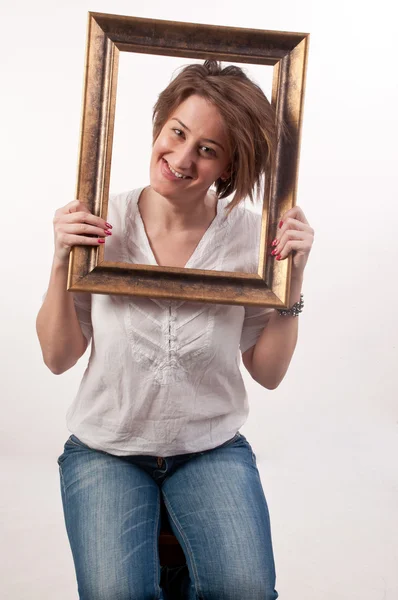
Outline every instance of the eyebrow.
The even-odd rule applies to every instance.
[[[217,146],[219,146],[225,153],[225,150],[223,146],[218,142],[214,140],[206,138],[203,138],[203,141],[215,144]],[[176,120],[179,124],[189,132],[192,131],[179,119],[174,117],[172,120]]]

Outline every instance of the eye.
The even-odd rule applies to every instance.
[[[173,128],[172,131],[174,131],[178,137],[181,137],[183,134],[182,130],[181,130],[177,128]]]
[[[216,156],[216,153],[214,149],[206,146],[202,146],[201,145],[200,150],[204,152],[203,153],[208,155],[211,156]]]

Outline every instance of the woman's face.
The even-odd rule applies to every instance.
[[[228,177],[228,169],[230,162],[230,155],[228,139],[225,126],[221,116],[217,108],[201,96],[191,95],[173,111],[163,127],[153,146],[150,167],[150,175],[151,187],[162,196],[173,199],[185,198],[189,197],[199,199],[204,198],[210,186],[220,177]]]

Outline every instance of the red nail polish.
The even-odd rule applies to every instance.
[[[278,242],[278,240],[276,239],[274,239],[271,245],[274,246],[276,246]]]
[[[277,250],[275,248],[271,253],[272,256],[275,256],[277,254]]]
[[[98,243],[102,244],[105,243],[105,239],[103,239],[99,238],[98,241]]]
[[[112,232],[107,230],[104,230],[105,234],[108,235],[112,235]]]
[[[112,225],[108,224],[110,223],[105,223],[105,224],[107,228],[112,229]]]
[[[277,261],[281,260],[281,255],[279,254],[276,258],[276,260],[279,260]]]
[[[279,228],[281,228],[283,225],[283,221],[281,220],[279,224]]]

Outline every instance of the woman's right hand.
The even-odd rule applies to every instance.
[[[101,218],[92,214],[82,202],[76,200],[69,203],[56,211],[53,221],[55,250],[54,255],[55,260],[59,263],[67,264],[72,246],[79,245],[99,246],[97,245],[105,242],[105,238],[110,235],[112,226]],[[89,237],[90,235],[98,236],[100,237]]]

